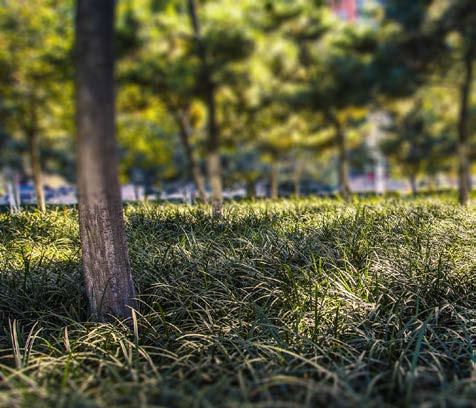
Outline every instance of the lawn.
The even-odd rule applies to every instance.
[[[140,301],[131,332],[121,322],[102,324],[89,322],[81,275],[77,213],[70,209],[48,211],[46,215],[34,212],[0,216],[0,406],[114,407],[119,406],[225,407],[344,406],[473,406],[476,396],[476,212],[474,207],[463,209],[450,202],[422,199],[415,201],[363,201],[347,206],[335,200],[313,200],[228,204],[222,221],[213,221],[205,208],[180,205],[159,205],[127,206],[126,212],[131,261]]]

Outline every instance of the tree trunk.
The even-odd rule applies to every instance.
[[[301,179],[303,171],[303,162],[298,157],[295,162],[294,172],[293,176],[294,188],[294,194],[296,198],[300,198],[301,194]]]
[[[336,141],[338,152],[338,175],[339,191],[344,201],[349,202],[351,197],[351,192],[349,178],[349,164],[347,148],[346,143],[346,136],[344,131],[338,119],[334,117],[334,123],[336,134]]]
[[[223,201],[222,194],[222,185],[221,174],[220,157],[218,151],[209,151],[207,159],[207,163],[208,175],[210,183],[211,191],[211,195],[212,213],[214,217],[220,217],[222,214]]]
[[[246,183],[246,194],[247,198],[253,199],[256,198],[256,186],[254,181],[252,180],[247,180]]]
[[[115,0],[78,0],[76,22],[76,83],[77,167],[79,215],[83,265],[86,289],[92,315],[96,320],[105,321],[111,315],[120,318],[131,317],[131,307],[135,307],[135,294],[128,254],[123,215],[123,209],[117,171],[117,148],[115,138],[115,102],[113,76],[114,66],[113,43]]]
[[[13,195],[16,206],[19,212],[21,209],[21,205],[22,205],[21,201],[20,186],[20,176],[18,172],[14,172],[13,175],[12,181]]]
[[[271,183],[271,198],[274,199],[278,199],[279,197],[279,171],[277,162],[274,159],[271,164],[270,185]]]
[[[214,216],[222,216],[223,198],[221,175],[221,168],[219,150],[219,131],[216,117],[215,86],[209,66],[206,49],[202,39],[200,25],[196,9],[195,0],[188,0],[188,10],[196,42],[197,54],[201,62],[201,84],[208,112],[207,168],[207,171],[211,189],[212,212]]]
[[[20,206],[17,186],[18,182],[18,176],[16,172],[15,172],[8,167],[4,169],[5,185],[6,190],[8,197],[10,212],[12,214],[20,212]]]
[[[42,212],[46,212],[46,208],[42,176],[40,153],[39,136],[36,130],[32,129],[28,131],[28,142],[31,165],[32,176],[34,185],[37,205],[38,209]]]
[[[192,133],[190,123],[187,116],[185,112],[179,111],[177,114],[177,122],[179,126],[180,132],[180,137],[188,162],[189,166],[189,170],[196,188],[198,196],[198,201],[202,203],[206,203],[207,199],[205,187],[205,180],[203,176],[198,163],[194,156],[190,142],[190,138]]]
[[[148,172],[144,172],[143,179],[143,200],[146,204],[148,201],[148,196],[151,189],[150,173]]]
[[[10,212],[12,214],[19,212],[19,209],[16,204],[15,196],[14,192],[13,181],[11,180],[7,180],[6,183],[6,190],[8,195]]]
[[[428,191],[431,193],[433,193],[438,190],[435,187],[436,183],[435,182],[435,175],[431,175],[427,176]]]
[[[466,205],[468,201],[471,184],[470,181],[471,174],[470,155],[470,148],[468,144],[469,132],[468,126],[469,114],[469,108],[473,78],[473,69],[474,49],[472,47],[466,52],[464,64],[465,70],[464,78],[461,89],[461,94],[460,109],[458,129],[458,142],[457,151],[459,166],[458,172],[459,176],[459,201],[461,205]]]
[[[140,190],[140,185],[134,182],[133,184],[134,196],[136,202],[137,202],[141,201]]]
[[[415,173],[411,173],[409,176],[409,180],[411,188],[412,194],[415,198],[416,197],[418,193],[417,180],[416,175]]]

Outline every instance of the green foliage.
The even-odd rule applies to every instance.
[[[412,109],[400,116],[396,113],[389,130],[391,135],[382,141],[381,148],[385,154],[399,165],[406,176],[415,177],[423,172],[432,175],[447,169],[448,164],[446,158],[455,151],[455,138],[448,126],[435,128],[434,124],[438,121],[439,113],[426,106],[420,97],[415,103]]]
[[[362,125],[369,112],[392,110],[395,102],[403,98],[414,99],[422,93],[437,94],[430,113],[425,113],[425,132],[413,135],[423,141],[430,132],[432,142],[424,145],[425,154],[442,161],[422,167],[447,170],[453,167],[460,90],[464,59],[475,59],[475,6],[473,0],[387,0],[383,2],[369,2],[368,16],[352,24],[336,18],[327,1],[309,0],[241,0],[196,1],[204,46],[215,92],[217,120],[227,180],[263,179],[270,160],[293,161],[302,155],[308,164],[331,161],[337,123],[347,138],[347,151],[362,145],[366,130]],[[186,159],[179,142],[178,112],[190,122],[190,145],[198,164],[202,164],[207,120],[205,82],[185,0],[121,0],[117,3],[116,28],[118,137],[121,151],[121,176],[123,181],[132,180],[132,174],[149,173],[153,184],[168,179],[183,179]],[[62,174],[74,180],[73,117],[73,1],[37,0],[29,1],[5,0],[0,3],[0,139],[2,164],[28,170],[26,133],[34,129],[40,134],[42,160],[46,171]],[[401,130],[399,113],[396,117],[394,146],[401,146],[409,140],[409,133],[398,135]],[[469,106],[468,128],[473,135],[474,108]],[[475,155],[475,142],[470,140],[471,156]],[[443,148],[433,149],[441,141]]]
[[[72,129],[73,105],[71,57],[73,42],[73,1],[36,0],[28,1],[5,0],[0,3],[0,67],[2,74],[0,78],[1,126],[10,139],[10,144],[22,147],[13,151],[17,154],[24,153],[26,142],[25,137],[32,132],[39,134],[46,145],[45,150],[54,151],[53,157],[57,157],[62,149],[67,162],[68,150],[72,150],[70,134]],[[53,161],[53,167],[59,163]]]
[[[431,18],[431,8],[434,2],[433,0],[403,1],[390,0],[383,2],[384,16],[380,23],[379,34],[379,39],[369,74],[374,78],[373,87],[376,93],[388,97],[403,97],[412,95],[423,85],[428,82],[429,76],[433,75],[437,69],[435,61],[442,61],[442,57],[448,52],[444,39],[440,34],[433,18]]]

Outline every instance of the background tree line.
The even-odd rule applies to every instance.
[[[475,5],[470,1],[365,2],[366,7],[358,23],[348,23],[335,15],[327,2],[314,0],[284,1],[243,1],[238,4],[225,0],[189,1],[120,0],[117,5],[115,51],[117,59],[116,84],[121,181],[145,185],[145,191],[165,180],[191,180],[195,184],[199,201],[207,201],[206,186],[210,188],[215,211],[220,214],[223,184],[248,183],[250,195],[257,180],[268,180],[272,197],[277,197],[281,164],[294,163],[291,178],[299,195],[299,178],[309,167],[315,175],[334,166],[338,189],[344,198],[349,198],[349,162],[360,153],[370,113],[385,110],[393,118],[381,147],[393,164],[392,169],[414,181],[422,174],[431,179],[437,172],[458,169],[460,202],[467,202],[474,145],[473,69]],[[0,10],[2,52],[0,56],[2,161],[4,170],[32,176],[40,209],[45,210],[42,172],[61,173],[69,180],[74,181],[74,157],[71,139],[74,115],[72,77],[74,69],[72,24],[74,11],[73,1],[36,0],[29,3],[3,0]]]

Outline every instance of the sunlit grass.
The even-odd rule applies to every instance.
[[[81,278],[78,231],[75,210],[50,211],[45,215],[25,212],[15,216],[0,214],[0,405],[9,406],[218,406],[314,406],[318,404],[349,406],[416,405],[426,401],[429,405],[470,406],[476,397],[475,339],[476,335],[476,213],[473,207],[462,209],[450,202],[430,200],[385,202],[377,199],[357,202],[351,206],[328,200],[315,200],[229,204],[221,221],[211,219],[208,208],[170,205],[129,206],[126,210],[131,259],[140,301],[132,332],[121,323],[105,324],[89,323]]]

